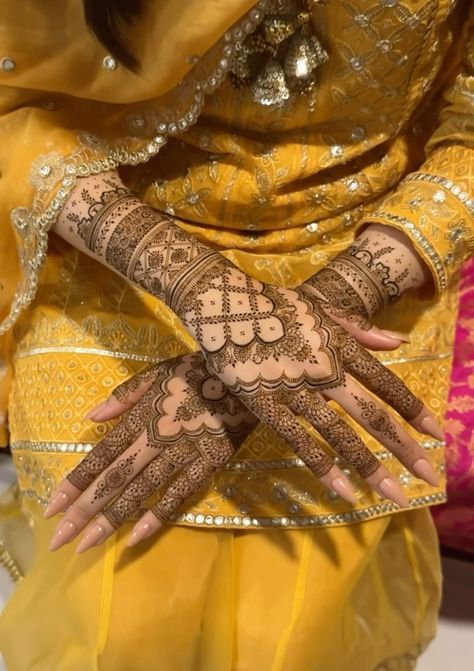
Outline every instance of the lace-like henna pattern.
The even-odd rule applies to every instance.
[[[361,408],[361,416],[363,420],[367,421],[371,428],[382,435],[382,437],[388,439],[394,443],[401,445],[403,445],[398,435],[395,424],[392,421],[388,412],[377,406],[373,401],[362,398],[354,394],[351,394],[360,408]]]
[[[345,369],[350,373],[366,387],[393,408],[407,421],[413,420],[422,410],[423,404],[393,372],[387,368],[371,355],[361,346],[341,329],[340,334],[340,349]]]
[[[102,225],[96,223],[96,219],[101,220],[110,217],[118,222],[126,211],[131,200],[137,201],[131,195],[129,190],[122,184],[116,174],[112,173],[108,177],[104,177],[101,184],[87,182],[80,192],[80,196],[69,201],[67,207],[66,220],[75,225],[75,229],[88,248],[92,250],[99,250],[103,249],[106,230]]]
[[[299,396],[298,412],[312,421],[320,434],[334,450],[364,478],[370,477],[381,465],[378,460],[364,444],[356,433],[318,394],[305,390]]]
[[[165,492],[154,510],[160,520],[169,521],[173,518],[181,504],[200,489],[210,475],[227,463],[235,451],[230,440],[223,436],[207,436],[177,444],[166,448],[142,471],[126,489],[103,513],[115,528],[121,525],[125,520],[138,512],[144,502],[164,485],[181,469],[181,472]]]
[[[158,364],[148,369],[147,370],[137,374],[114,389],[112,395],[119,401],[125,404],[129,402],[130,396],[136,391],[145,383],[156,380],[161,368],[161,364]]]
[[[423,278],[418,269],[411,263],[404,247],[394,243],[393,239],[383,232],[371,230],[368,234],[363,234],[344,252],[336,257],[331,263],[305,282],[302,286],[314,291],[325,300],[324,307],[329,314],[346,319],[364,329],[371,328],[369,319],[389,304],[398,300],[404,291],[422,284]]]
[[[94,493],[92,501],[95,501],[109,495],[115,491],[120,489],[125,483],[128,476],[132,474],[134,470],[134,463],[139,452],[138,451],[133,454],[125,458],[118,461],[116,465],[110,468],[105,472],[103,480],[100,480]]]
[[[303,284],[304,288],[314,293],[318,299],[319,298],[324,309],[330,316],[336,317],[344,319],[350,323],[354,323],[364,330],[369,330],[372,326],[365,303],[357,292],[349,282],[338,272],[328,265]]]
[[[370,272],[370,278],[374,283],[378,283],[380,288],[380,293],[390,302],[397,301],[401,294],[401,284],[408,278],[409,272],[406,267],[399,272],[393,270],[394,266],[403,264],[400,256],[395,255],[394,263],[389,263],[389,258],[395,250],[394,246],[384,244],[375,240],[370,240],[366,237],[362,237],[357,240],[339,259],[349,264],[353,264],[362,273]]]
[[[172,305],[188,329],[200,343],[211,366],[221,376],[237,364],[253,363],[258,366],[272,359],[277,362],[284,359],[318,366],[325,353],[326,357],[325,366],[320,366],[318,380],[313,382],[322,388],[338,385],[343,379],[343,372],[337,361],[337,354],[332,346],[332,326],[319,305],[314,306],[301,292],[294,295],[299,300],[302,319],[309,315],[311,320],[311,334],[319,344],[317,352],[302,331],[297,308],[279,288],[259,283],[232,266],[225,260],[212,259],[210,263],[201,262],[198,281],[184,281],[186,272],[180,280],[180,286],[171,286]],[[297,386],[303,382],[304,374],[293,377],[279,368],[278,378],[269,380],[238,378],[232,389],[251,389],[263,386],[274,389],[282,385]],[[251,368],[247,367],[245,371],[251,374]]]
[[[76,467],[66,478],[82,492],[123,452],[137,439],[144,429],[150,413],[151,396],[145,395],[140,403],[130,409],[124,416],[121,422],[110,431]]]

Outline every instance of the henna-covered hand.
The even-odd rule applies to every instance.
[[[349,332],[357,338],[360,343],[371,349],[394,349],[406,340],[404,336],[393,331],[380,330],[371,324],[371,318],[399,299],[405,292],[419,288],[430,283],[429,272],[421,258],[417,254],[408,238],[397,230],[376,224],[372,224],[342,253],[335,257],[331,262],[302,284],[301,289],[319,299],[326,312]]]
[[[229,392],[219,379],[208,373],[202,353],[194,353],[152,367],[119,386],[110,398],[87,415],[95,421],[104,421],[123,415],[121,420],[56,489],[45,515],[49,517],[67,509],[66,516],[59,524],[50,546],[53,551],[72,540],[94,519],[77,549],[82,552],[105,541],[127,519],[140,513],[148,498],[160,492],[160,497],[137,525],[128,544],[134,544],[156,532],[164,523],[173,519],[182,504],[201,487],[211,474],[225,465],[257,422],[256,418]],[[397,482],[364,445],[351,428],[327,404],[323,398],[303,389],[299,395],[301,407],[317,425],[320,433],[348,465],[353,466],[366,481],[383,496],[404,505],[405,501]],[[348,402],[345,407],[352,417],[398,457],[406,467],[434,484],[435,476],[423,462],[423,451],[397,422],[367,394],[358,397],[358,385],[348,380]],[[320,479],[350,501],[353,496],[344,474],[333,464],[331,470]],[[321,446],[314,443],[305,450],[295,449],[310,469],[319,475],[321,461],[327,457]]]
[[[95,515],[102,511],[102,516],[86,536],[89,546],[102,541],[128,518],[136,514],[151,495],[161,492],[152,510],[155,521],[165,522],[173,519],[181,504],[200,489],[207,479],[217,470],[224,467],[258,420],[232,395],[219,379],[212,377],[206,369],[204,357],[198,352],[156,365],[119,386],[108,400],[89,413],[88,418],[97,421],[105,421],[123,415],[119,423],[105,436],[56,489],[45,515],[49,517],[68,508],[66,516],[59,526],[50,548],[55,549],[76,536]]]
[[[298,422],[298,415],[304,415],[322,435],[334,440],[336,428],[341,442],[347,451],[356,451],[363,456],[358,470],[366,477],[377,470],[377,463],[367,457],[360,439],[349,427],[340,428],[340,418],[324,402],[323,396],[332,399],[349,412],[358,399],[373,402],[380,419],[385,411],[366,391],[371,392],[387,403],[417,429],[439,438],[442,434],[433,417],[397,376],[387,369],[331,318],[322,307],[321,299],[305,289],[290,290],[266,285],[249,277],[221,255],[203,245],[172,221],[143,204],[130,193],[126,193],[117,176],[111,175],[76,191],[61,217],[76,225],[76,233],[84,242],[86,249],[111,267],[167,303],[181,319],[186,329],[198,342],[211,370],[253,413],[292,445],[319,478],[331,477],[334,468],[334,459],[315,448],[315,442]],[[412,464],[412,472],[434,482],[437,478],[418,445],[417,459]],[[342,491],[348,483],[338,476],[330,484],[335,490],[337,481]],[[390,497],[405,506],[406,498],[393,491]],[[388,424],[397,421],[386,415]],[[374,422],[369,422],[368,430],[373,430]]]

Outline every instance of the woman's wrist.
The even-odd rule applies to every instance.
[[[406,291],[418,289],[432,282],[429,270],[417,253],[408,238],[395,229],[377,224],[371,224],[355,239],[353,244],[324,268],[306,281],[305,285],[319,294],[323,299],[336,306],[340,303],[350,313],[359,315],[364,319],[369,318],[400,298]]]
[[[59,218],[55,231],[62,237],[139,286],[152,295],[169,303],[172,288],[184,272],[188,278],[192,278],[192,270],[196,265],[196,272],[202,261],[211,257],[223,258],[215,252],[204,246],[165,216],[142,202],[125,187],[116,173],[109,173],[81,180],[75,189]]]

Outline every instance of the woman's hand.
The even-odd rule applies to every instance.
[[[194,353],[161,363],[135,376],[115,389],[111,397],[91,411],[87,418],[96,421],[106,421],[123,415],[120,421],[58,486],[45,513],[46,518],[68,509],[51,543],[50,549],[56,549],[76,536],[96,514],[103,513],[79,545],[82,550],[105,539],[130,516],[136,514],[147,499],[161,489],[161,496],[152,509],[155,526],[173,518],[183,502],[200,489],[213,472],[224,467],[258,421],[227,389],[220,380],[210,376],[201,353]]]
[[[225,466],[257,421],[235,397],[228,393],[220,380],[208,374],[202,353],[194,353],[156,366],[135,376],[115,390],[110,398],[87,416],[95,421],[105,421],[125,414],[118,425],[98,444],[57,488],[46,513],[47,518],[67,508],[66,516],[59,525],[50,546],[53,551],[76,537],[95,516],[94,522],[78,546],[79,552],[101,543],[129,518],[140,511],[148,498],[162,489],[161,497],[137,525],[129,544],[133,544],[157,531],[165,521],[172,520],[182,503],[199,489],[214,471]],[[407,503],[397,482],[362,443],[347,425],[321,399],[319,420],[323,427],[322,433],[333,447],[383,496],[403,505]],[[413,464],[419,457],[419,447],[397,422],[392,422],[387,412],[378,408],[374,402],[355,398],[349,413],[384,445],[400,456],[402,462],[414,472]],[[322,482],[350,501],[354,500],[349,484],[337,466],[333,465],[328,473],[321,478]],[[313,442],[308,452],[298,452],[310,468],[326,457],[321,447]],[[424,477],[434,485],[436,476],[425,468]],[[368,464],[372,464],[374,471],[366,476]]]
[[[199,343],[211,369],[256,416],[269,425],[311,463],[311,468],[318,477],[326,476],[334,463],[328,455],[320,455],[314,462],[313,440],[299,425],[297,415],[305,416],[323,437],[328,438],[338,451],[360,450],[362,444],[356,434],[347,427],[335,438],[334,427],[340,428],[340,418],[326,403],[326,399],[334,400],[346,411],[357,417],[357,410],[374,406],[377,416],[386,412],[368,392],[372,392],[420,431],[442,440],[442,432],[431,414],[398,377],[385,367],[326,313],[320,300],[305,289],[290,290],[266,285],[251,278],[217,255],[194,265],[191,277],[183,273],[179,281],[169,288],[170,304]],[[436,478],[419,445],[410,450],[410,470],[422,477]],[[364,478],[378,468],[373,460],[359,464]],[[386,415],[387,423],[399,426],[397,421]]]

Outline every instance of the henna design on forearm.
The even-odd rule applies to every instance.
[[[372,325],[369,318],[369,313],[364,302],[357,291],[353,287],[339,272],[329,265],[320,271],[303,285],[305,289],[311,291],[319,299],[326,312],[333,317],[344,319],[350,323],[354,323],[364,330],[369,330]]]
[[[306,281],[303,285],[323,300],[326,311],[333,316],[347,320],[366,330],[371,327],[370,317],[378,313],[390,304],[398,300],[404,292],[411,288],[419,286],[423,280],[423,273],[410,260],[410,255],[406,247],[392,239],[389,234],[373,229],[355,240],[351,246],[332,260],[329,264]]]

